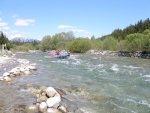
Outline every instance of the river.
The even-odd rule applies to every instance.
[[[4,86],[0,90],[4,92],[0,96],[0,100],[3,100],[5,97],[5,102],[8,105],[3,107],[7,108],[8,106],[20,103],[32,103],[33,100],[31,94],[23,89],[23,85],[31,83],[35,86],[51,86],[59,88],[64,90],[69,91],[69,89],[74,88],[80,89],[80,91],[71,92],[71,99],[78,107],[82,111],[86,113],[150,113],[150,60],[146,59],[130,58],[114,56],[103,56],[95,55],[77,54],[73,55],[67,59],[61,59],[51,58],[47,56],[47,54],[38,52],[40,53],[27,53],[17,54],[16,57],[20,58],[27,59],[31,62],[37,64],[37,71],[32,72],[29,76],[23,76],[14,78],[15,85],[11,85],[4,83],[0,83],[1,86]]]

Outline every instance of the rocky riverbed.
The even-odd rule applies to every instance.
[[[24,86],[24,90],[28,91],[32,94],[34,99],[33,103],[25,104],[23,104],[21,103],[15,106],[9,106],[9,108],[2,107],[6,104],[5,102],[0,100],[0,112],[4,112],[21,113],[30,113],[28,112],[35,113],[83,113],[75,104],[68,99],[67,100],[67,96],[69,96],[69,93],[76,92],[82,92],[82,90],[77,90],[77,88],[68,88],[68,91],[65,91],[60,88],[54,88],[50,86],[39,86],[35,87],[31,85],[27,84]],[[1,56],[0,61],[0,82],[4,82],[9,85],[15,85],[18,87],[14,90],[18,90],[20,86],[16,84],[13,80],[14,78],[24,76],[30,76],[30,73],[37,70],[38,68],[35,63],[31,63],[27,60],[25,59],[21,59],[15,58],[15,56],[10,57],[6,56]],[[4,91],[1,93],[5,93],[5,91]],[[76,91],[74,90],[75,89],[76,89]]]

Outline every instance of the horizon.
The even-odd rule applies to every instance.
[[[15,0],[11,1],[7,0],[1,0],[0,2],[1,6],[0,11],[0,30],[5,34],[8,39],[11,39],[17,37],[22,37],[27,39],[31,39],[42,40],[43,37],[47,35],[53,36],[57,33],[66,32],[72,31],[76,37],[87,37],[89,38],[94,35],[97,38],[107,35],[111,33],[116,29],[123,29],[130,25],[134,25],[141,20],[145,20],[150,17],[149,10],[150,12],[150,6],[149,8],[150,0],[137,0],[139,1],[134,0],[130,1],[128,0],[124,1],[118,0],[113,1],[109,0],[88,0],[90,1],[83,0],[79,1],[79,0],[74,1],[66,0],[61,1],[55,0],[57,1],[51,1],[47,0],[41,1],[31,0],[33,1],[25,0]]]

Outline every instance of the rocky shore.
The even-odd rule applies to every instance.
[[[102,55],[111,56],[115,56],[130,57],[141,58],[150,59],[150,52],[143,51],[141,52],[130,52],[123,51],[115,52],[117,51],[112,51],[106,50],[108,51],[104,51],[100,50],[102,51],[93,50],[89,50],[86,54]]]

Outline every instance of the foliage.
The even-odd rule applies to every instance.
[[[10,50],[15,51],[24,51],[28,52],[30,50],[36,50],[36,49],[35,45],[34,47],[32,43],[22,43],[24,44],[20,45],[13,44],[13,48]]]
[[[69,47],[70,48],[68,48],[70,52],[80,53],[84,53],[85,52],[91,48],[91,44],[89,39],[77,38],[79,39],[76,39],[70,42]]]
[[[117,42],[119,42],[115,39],[113,38],[115,37],[110,36],[106,38],[105,38],[102,43],[102,50],[117,50]]]
[[[55,35],[51,37],[51,36],[48,35],[48,36],[43,37],[43,38],[39,45],[39,49],[43,51],[46,50],[62,49],[66,49],[65,48],[66,43],[74,39],[74,37],[73,32],[66,32],[68,33],[63,32],[61,33],[55,34]]]
[[[138,24],[132,25],[131,25],[127,27],[122,30],[120,29],[116,29],[110,34],[113,36],[120,41],[120,40],[124,40],[127,35],[137,33],[141,33],[145,31],[146,29],[150,29],[150,21],[148,17],[147,19],[143,21],[141,20],[136,23]]]
[[[98,39],[94,39],[96,40],[91,40],[91,49],[96,50],[101,50],[102,49],[102,45],[103,41]]]
[[[127,50],[130,51],[146,51],[150,50],[150,35],[146,35],[148,34],[145,35],[145,31],[146,32],[145,30],[142,35],[142,33],[136,33],[127,35],[125,39],[127,41],[126,46],[128,47]]]

